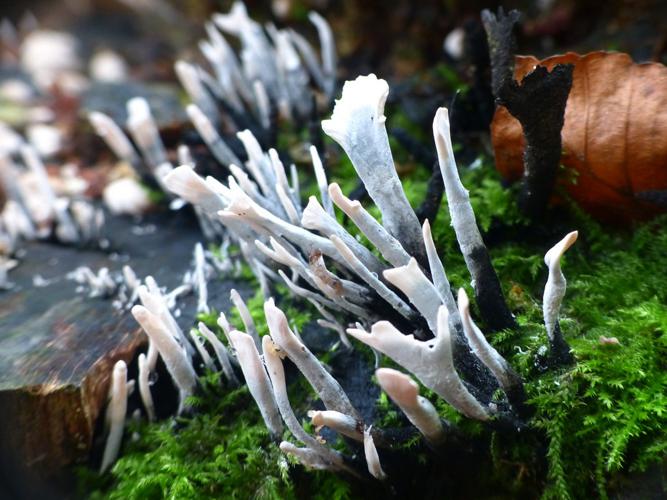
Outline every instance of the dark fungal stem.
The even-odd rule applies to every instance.
[[[483,11],[482,17],[488,38],[492,68],[492,88],[497,104],[503,105],[521,124],[526,142],[524,157],[524,172],[521,191],[518,202],[521,212],[534,222],[539,221],[545,212],[555,185],[557,171],[559,166],[562,146],[561,136],[567,99],[572,83],[573,65],[556,65],[550,72],[544,67],[538,66],[519,83],[513,79],[515,43],[513,35],[513,27],[520,17],[518,11],[510,11],[506,16],[500,8],[497,17],[487,10]]]
[[[491,261],[487,248],[482,244],[471,251],[467,264],[475,283],[474,289],[476,301],[480,310],[481,315],[490,330],[495,331],[518,328],[514,317],[509,309],[505,300],[499,280]]]

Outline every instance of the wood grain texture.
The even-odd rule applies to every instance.
[[[28,487],[32,497],[51,490],[60,479],[73,477],[66,467],[88,460],[98,420],[106,404],[113,363],[121,359],[130,364],[138,349],[146,343],[146,338],[128,311],[114,308],[110,299],[90,298],[76,291],[77,284],[65,278],[66,274],[81,265],[88,265],[95,271],[105,265],[114,273],[128,262],[140,278],[152,274],[160,285],[172,288],[179,284],[190,263],[194,244],[202,238],[195,222],[185,214],[152,215],[141,223],[128,219],[112,219],[107,226],[113,249],[107,253],[43,243],[29,243],[20,266],[9,275],[17,287],[0,295],[0,436],[0,485],[13,484],[18,491]],[[210,303],[223,310],[230,309],[229,290],[234,286],[247,296],[248,285],[213,279],[209,288]],[[183,314],[178,320],[185,329],[194,324],[194,295],[184,299]],[[31,282],[36,274],[51,282],[46,287],[35,287]]]

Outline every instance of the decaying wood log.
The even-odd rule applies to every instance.
[[[71,473],[62,474],[69,466],[86,461],[90,452],[98,418],[104,412],[112,369],[116,360],[124,359],[129,365],[139,347],[146,343],[146,337],[127,310],[113,308],[111,299],[91,298],[76,291],[77,284],[66,278],[66,274],[82,264],[96,270],[103,266],[118,272],[126,262],[130,264],[140,278],[150,274],[170,289],[178,285],[189,265],[194,243],[201,239],[195,223],[186,217],[169,214],[136,224],[129,220],[111,222],[109,234],[114,252],[80,250],[43,243],[27,244],[27,252],[20,265],[10,276],[16,286],[11,291],[0,294],[0,497],[4,497],[2,487],[11,487],[20,496],[51,498],[54,486],[64,477],[72,477]],[[215,280],[210,291],[217,307],[227,307],[230,284]],[[184,314],[181,318],[183,326],[189,328],[193,323],[193,315]],[[33,281],[38,276],[44,280],[41,286],[34,286]],[[41,496],[47,486],[49,494]]]

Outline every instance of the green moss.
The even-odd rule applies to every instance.
[[[667,295],[665,272],[667,268],[667,217],[630,231],[615,231],[601,227],[572,207],[568,226],[580,228],[580,239],[562,260],[568,286],[561,316],[561,327],[576,356],[576,365],[556,371],[541,371],[536,361],[547,342],[541,312],[541,295],[547,273],[542,259],[551,241],[538,244],[507,236],[489,249],[512,311],[516,312],[520,329],[496,333],[489,339],[521,374],[535,415],[521,434],[495,431],[464,418],[430,392],[422,390],[446,418],[477,443],[485,443],[488,462],[492,465],[488,481],[503,485],[505,495],[511,496],[527,483],[536,484],[546,498],[586,498],[596,495],[604,497],[620,472],[639,471],[664,458],[667,451]],[[191,401],[200,413],[175,430],[170,422],[138,426],[139,442],[127,440],[121,458],[94,497],[135,498],[273,497],[351,498],[352,492],[346,480],[328,473],[299,474],[308,478],[296,488],[288,476],[285,460],[270,442],[256,407],[244,389],[226,395],[220,389],[216,374],[205,375],[204,394]],[[500,221],[509,227],[508,235],[527,231],[515,204],[516,192],[504,188],[494,170],[485,161],[480,168],[462,172],[482,231],[490,231]],[[432,230],[452,285],[469,288],[470,279],[459,250],[444,201]],[[299,330],[316,315],[300,301],[292,301],[280,286],[275,293],[291,322]],[[376,426],[390,428],[402,425],[402,418],[384,394],[377,400]],[[427,177],[418,173],[405,181],[409,201],[416,206],[425,192]],[[333,170],[332,178],[343,182],[343,190],[349,192],[357,183],[347,159]],[[266,333],[261,292],[246,301],[261,335]],[[289,385],[294,404],[300,411],[311,404],[312,392],[299,383]],[[621,345],[602,345],[599,337],[615,337]],[[238,328],[243,326],[237,313],[232,312],[229,320]],[[215,313],[201,318],[215,329]]]
[[[270,439],[258,411],[245,387],[225,394],[219,388],[215,390],[205,381],[205,390],[210,392],[201,400],[200,413],[190,419],[181,419],[176,426],[172,420],[151,424],[135,424],[130,431],[140,436],[137,441],[126,439],[121,457],[108,475],[103,478],[103,488],[90,493],[90,483],[83,479],[81,487],[91,498],[138,499],[260,498],[265,499],[294,498],[294,487],[289,478],[287,464],[282,454]]]

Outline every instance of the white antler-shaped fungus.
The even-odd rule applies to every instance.
[[[413,335],[404,335],[386,320],[373,324],[370,334],[360,329],[347,329],[349,334],[373,348],[383,353],[411,372],[427,387],[443,398],[451,405],[466,416],[479,420],[489,420],[490,414],[470,393],[459,377],[454,366],[451,340],[448,325],[448,314],[445,306],[440,306],[437,319],[438,334],[435,339],[424,341],[417,341]]]

